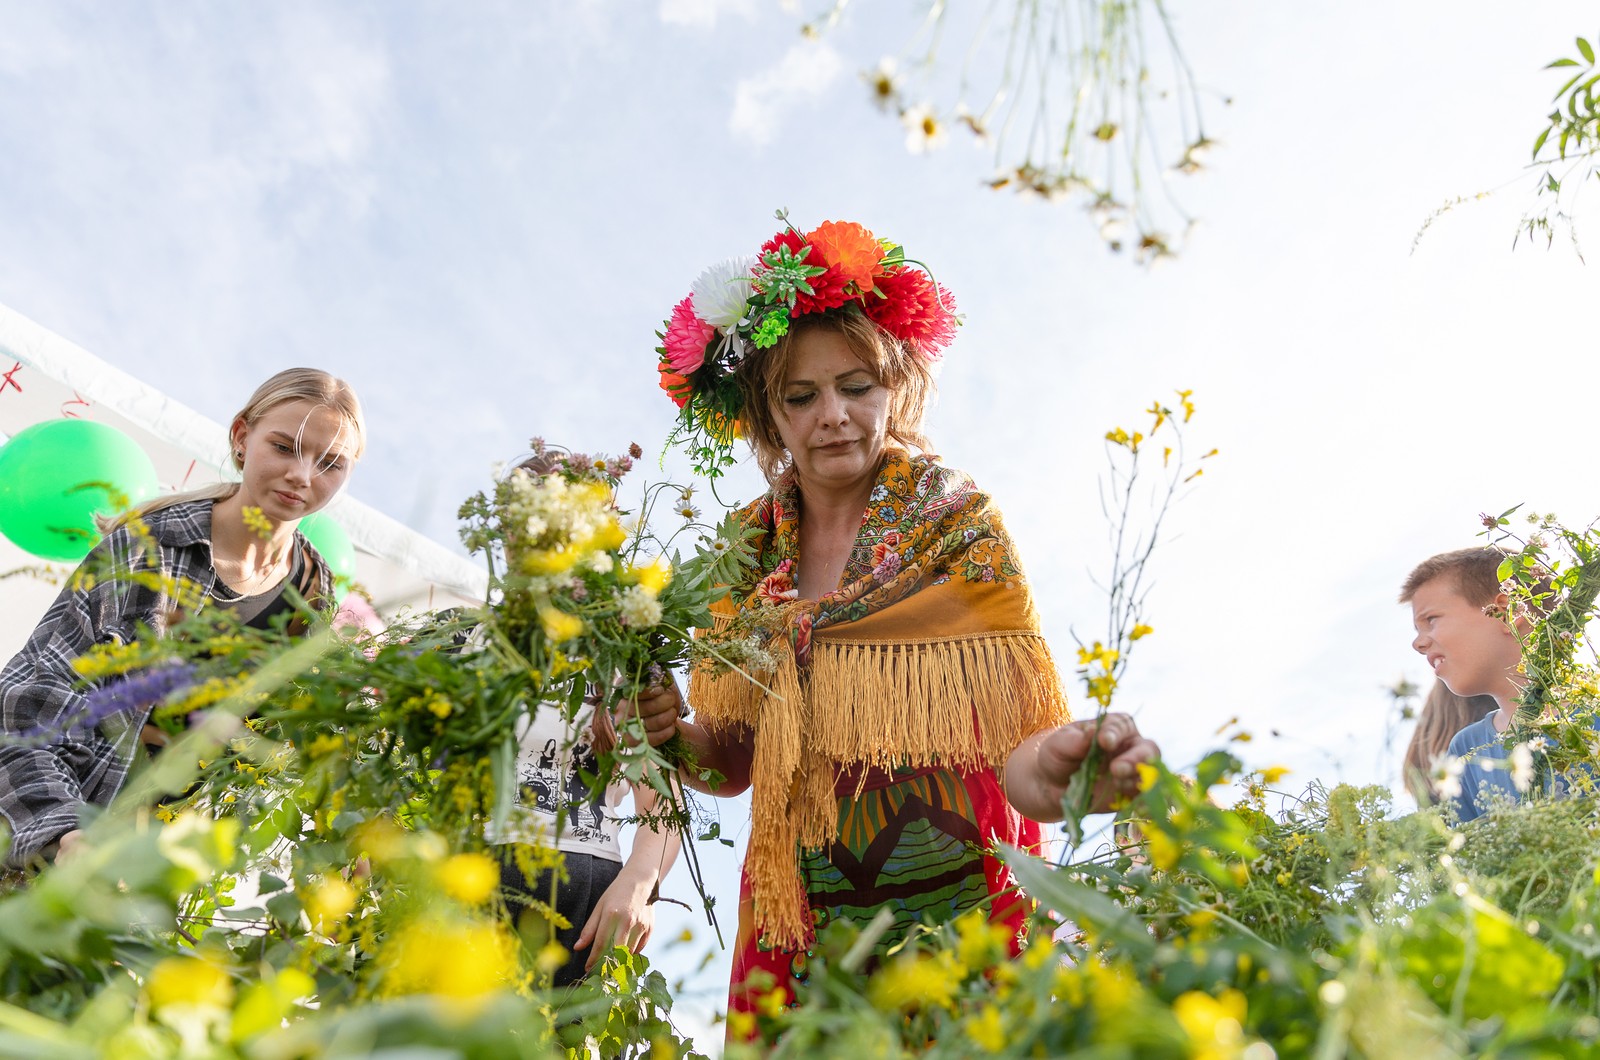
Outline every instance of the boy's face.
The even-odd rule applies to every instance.
[[[1411,646],[1425,657],[1437,677],[1459,696],[1490,695],[1503,698],[1516,692],[1513,677],[1520,658],[1520,643],[1504,620],[1484,614],[1483,608],[1462,596],[1452,576],[1444,575],[1425,583],[1415,592],[1411,601],[1416,635]],[[1495,602],[1504,604],[1503,596]]]

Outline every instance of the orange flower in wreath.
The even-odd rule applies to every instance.
[[[805,242],[813,248],[813,256],[807,264],[831,266],[845,283],[855,283],[861,291],[871,290],[882,259],[883,249],[871,232],[856,222],[827,221],[805,236]]]
[[[692,387],[687,377],[672,371],[664,361],[658,367],[660,375],[659,382],[660,388],[668,394],[680,410],[686,405],[692,393]]]

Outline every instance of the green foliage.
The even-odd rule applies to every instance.
[[[1572,72],[1554,95],[1546,126],[1537,135],[1532,146],[1532,167],[1536,174],[1536,207],[1523,217],[1518,237],[1525,233],[1530,239],[1542,235],[1550,246],[1558,226],[1567,228],[1575,249],[1579,247],[1572,209],[1581,186],[1594,179],[1600,179],[1600,102],[1596,102],[1600,76],[1593,44],[1581,35],[1575,42],[1578,58],[1564,57],[1551,62],[1546,68]]]

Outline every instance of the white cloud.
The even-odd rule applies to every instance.
[[[669,25],[681,25],[708,29],[714,27],[719,16],[724,13],[732,13],[748,18],[754,13],[754,0],[660,0],[660,17],[662,22]]]
[[[764,144],[774,139],[782,115],[805,99],[820,96],[830,88],[843,69],[843,61],[839,53],[824,43],[804,42],[792,46],[776,65],[753,77],[741,79],[736,86],[734,106],[729,125],[731,133],[758,144]]]

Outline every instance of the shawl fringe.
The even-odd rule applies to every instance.
[[[852,767],[1002,769],[1011,751],[1032,732],[1068,721],[1065,692],[1048,646],[1038,632],[1016,631],[978,633],[917,641],[859,642],[817,636],[803,683],[793,653],[781,647],[777,670],[760,676],[772,694],[740,674],[714,675],[702,669],[691,676],[690,697],[698,721],[713,731],[745,726],[757,734],[750,779],[756,791],[785,792],[788,797],[753,800],[751,837],[746,866],[757,901],[757,927],[769,942],[786,947],[803,947],[813,931],[799,881],[798,848],[818,849],[838,838],[837,779]]]

